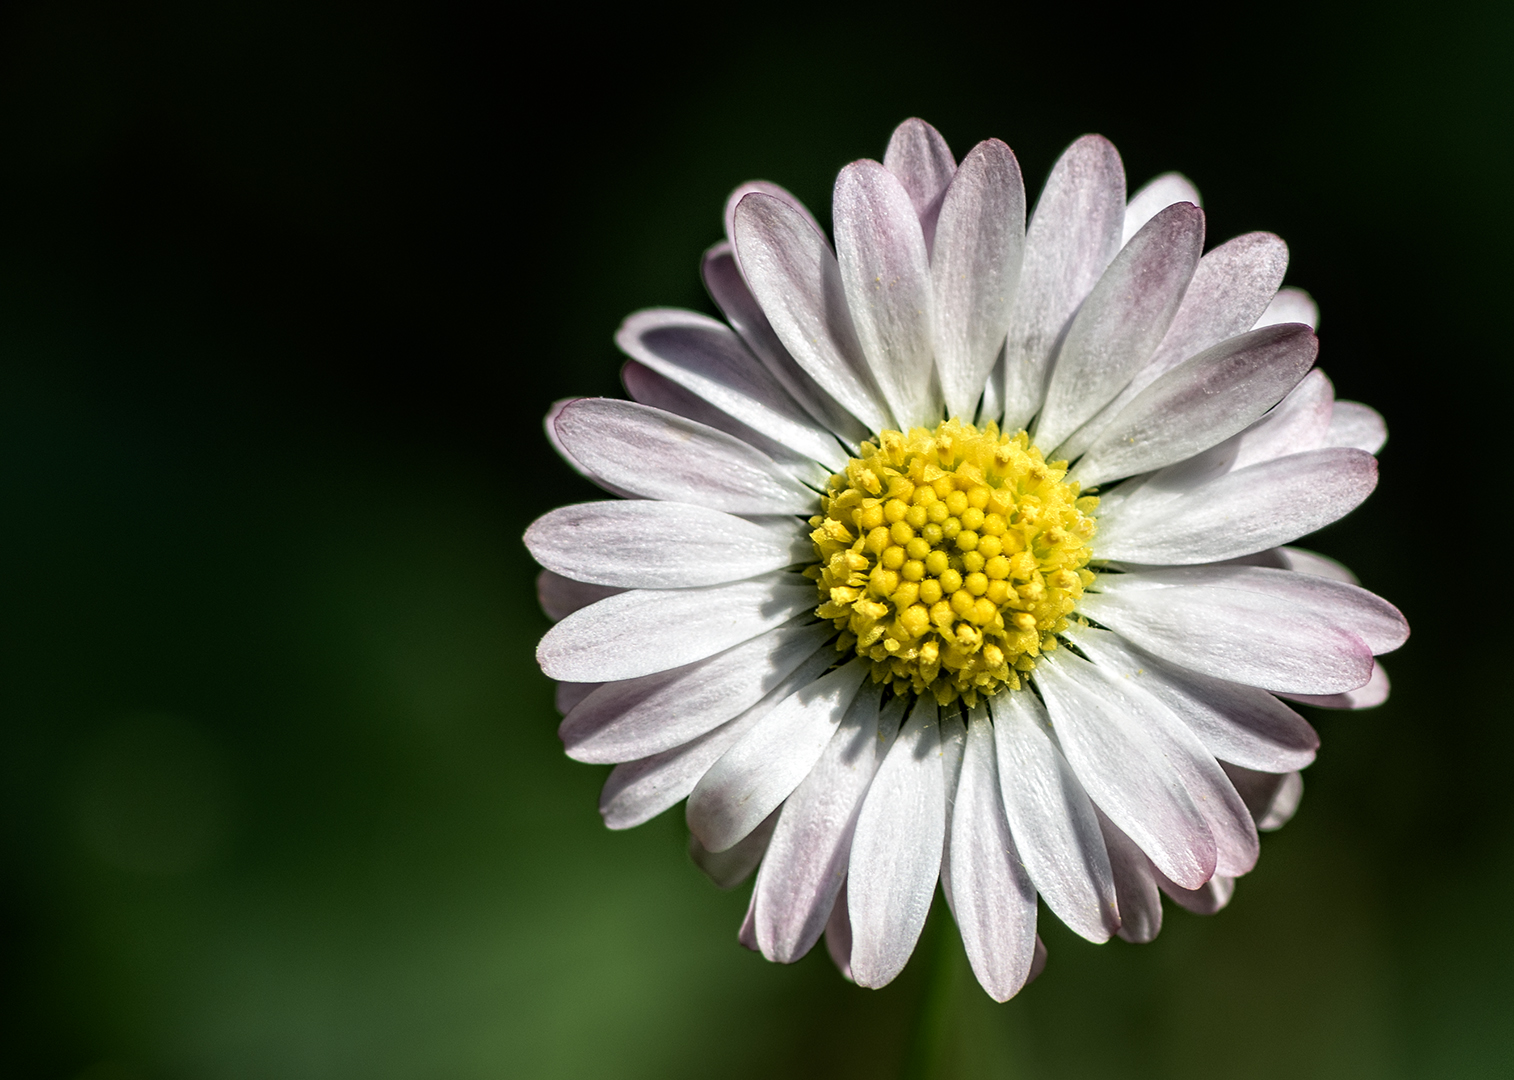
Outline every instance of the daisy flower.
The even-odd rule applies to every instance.
[[[888,984],[911,956],[940,881],[979,983],[998,1001],[1012,997],[1043,963],[1036,899],[1085,939],[1151,941],[1162,925],[1162,894],[1191,911],[1216,912],[1258,857],[1258,835],[1292,815],[1318,736],[1288,702],[1361,709],[1384,700],[1388,681],[1374,659],[1406,640],[1406,621],[1332,560],[1286,544],[1347,514],[1374,489],[1385,424],[1370,407],[1336,399],[1316,360],[1314,302],[1282,284],[1288,249],[1272,233],[1243,234],[1205,252],[1204,216],[1193,184],[1177,173],[1160,176],[1129,199],[1117,150],[1098,135],[1077,140],[1054,166],[1029,219],[1019,165],[1004,142],[985,140],[958,162],[933,127],[911,119],[895,131],[882,162],[859,160],[840,171],[833,197],[834,243],[794,196],[766,181],[740,186],[726,205],[726,239],[705,253],[702,277],[726,321],[670,308],[634,313],[618,331],[630,400],[574,399],[553,406],[546,431],[567,462],[619,498],[558,508],[527,530],[545,609],[556,621],[536,653],[558,690],[566,752],[585,763],[614,763],[599,806],[610,828],[631,828],[685,800],[694,858],[723,887],[757,873],[740,941],[781,963],[801,958],[823,937],[842,972],[865,987]]]

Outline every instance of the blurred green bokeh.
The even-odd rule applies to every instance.
[[[0,776],[5,1075],[89,1080],[474,1077],[1502,1077],[1514,1075],[1514,811],[1509,800],[1510,709],[1501,676],[1514,636],[1497,611],[1508,427],[1513,25],[1508,7],[1391,6],[1176,12],[1127,24],[1008,11],[930,21],[902,6],[786,15],[750,7],[520,21],[427,5],[69,3],[8,6],[0,32]],[[1314,716],[1325,741],[1301,810],[1215,919],[1172,912],[1156,944],[1090,946],[1046,916],[1047,973],[1007,1007],[980,994],[940,904],[905,975],[879,993],[844,984],[821,953],[785,969],[735,944],[746,892],[717,893],[687,861],[679,812],[625,834],[605,831],[594,808],[605,770],[565,760],[533,644],[544,628],[520,534],[535,514],[593,492],[550,457],[538,419],[554,396],[618,392],[613,328],[637,306],[707,306],[695,270],[730,187],[756,175],[786,183],[823,215],[837,167],[881,152],[893,124],[915,113],[936,122],[959,154],[992,135],[1016,148],[1033,192],[1063,145],[1090,129],[1117,142],[1133,184],[1178,167],[1205,192],[1211,243],[1257,227],[1281,232],[1293,249],[1289,282],[1309,288],[1324,308],[1322,363],[1343,395],[1377,404],[1393,430],[1375,498],[1313,541],[1406,610],[1416,634],[1389,663],[1395,696],[1375,713]]]

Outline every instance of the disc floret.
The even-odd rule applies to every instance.
[[[1003,688],[1018,688],[1042,651],[1052,649],[1092,575],[1087,569],[1098,501],[1064,480],[1067,462],[1047,463],[1025,433],[1002,434],[991,421],[983,430],[951,418],[931,430],[883,431],[831,478],[818,515],[809,519],[818,562],[806,572],[817,581],[821,601],[816,613],[842,631],[837,646],[872,661],[874,681],[890,683],[897,693],[931,694],[943,705],[961,696],[970,706]]]

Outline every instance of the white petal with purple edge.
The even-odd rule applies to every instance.
[[[1285,568],[1300,573],[1323,577],[1353,585],[1360,585],[1359,579],[1348,567],[1334,559],[1309,550],[1291,546],[1273,549],[1281,560]]]
[[[890,701],[889,717],[881,723],[877,690],[860,691],[813,768],[784,803],[773,840],[756,883],[755,929],[762,953],[771,960],[790,964],[808,953],[823,933],[846,875],[853,830],[862,800],[903,714],[902,700]]]
[[[1230,467],[1234,470],[1293,454],[1324,447],[1333,409],[1333,387],[1322,371],[1316,369],[1309,372],[1274,409],[1239,435],[1236,456]]]
[[[1178,204],[1161,211],[1117,255],[1073,318],[1051,369],[1044,405],[1036,422],[1035,442],[1048,449],[1057,447],[1110,401],[1148,361],[1173,319],[1202,253],[1204,231],[1202,212],[1190,204]]]
[[[933,328],[935,354],[948,416],[970,419],[1003,346],[1023,256],[1025,197],[1019,166],[1008,147],[995,139],[977,145],[964,160],[944,197],[931,257],[931,275],[935,309]]]
[[[795,669],[823,647],[834,631],[828,624],[804,624],[796,620],[703,661],[643,677],[607,683],[589,695],[563,720],[558,731],[569,757],[592,764],[627,761],[656,754],[689,741],[735,717],[769,693]]]
[[[902,184],[880,163],[865,160],[846,165],[836,180],[833,210],[836,251],[851,317],[865,358],[896,420],[905,426],[934,425],[941,413],[940,388],[934,374],[931,338],[932,302],[929,260],[920,224]]]
[[[1014,844],[1003,807],[992,726],[982,705],[972,712],[951,821],[950,864],[955,916],[972,969],[985,990],[997,1001],[1008,1001],[1024,985],[1036,947],[1036,895]]]
[[[808,514],[814,509],[814,493],[783,470],[772,458],[726,433],[688,419],[630,402],[611,399],[580,399],[565,406],[555,421],[555,429],[570,454],[594,475],[616,486],[648,498],[692,502],[736,514]]]
[[[1152,499],[1157,490],[1135,492],[1112,510],[1099,514],[1098,553],[1104,559],[1151,564],[1197,564],[1229,559],[1284,544],[1343,517],[1362,502],[1377,485],[1376,459],[1357,449],[1329,448],[1290,455],[1227,473],[1196,486],[1176,498]]]
[[[1216,837],[1186,786],[1180,763],[1171,759],[1172,744],[1156,739],[1169,728],[1170,713],[1150,696],[1097,666],[1060,652],[1041,656],[1034,675],[1058,739],[1076,775],[1096,805],[1129,836],[1166,875],[1190,887],[1197,887],[1215,873],[1217,854]]]
[[[700,505],[650,500],[622,500],[575,504],[559,508],[537,519],[526,531],[524,541],[533,558],[544,567],[571,579],[624,588],[665,589],[717,584],[752,577],[808,560],[813,549],[804,531],[793,518],[744,519]]]
[[[548,631],[537,647],[537,660],[548,677],[569,681],[610,681],[633,678],[695,662],[762,634],[814,606],[814,585],[800,576],[782,572],[727,585],[675,590],[635,590],[610,597],[565,618]]]
[[[1305,767],[1313,761],[1320,739],[1307,721],[1263,689],[1217,679],[1167,664],[1136,649],[1118,635],[1091,627],[1070,628],[1067,636],[1092,660],[1147,690],[1189,726],[1214,757],[1258,770],[1283,771]]]
[[[692,860],[719,889],[730,889],[744,881],[757,867],[767,852],[778,815],[776,810],[740,842],[723,852],[709,852],[691,833],[688,840],[689,853]]]
[[[900,124],[892,134],[883,161],[884,165],[902,184],[921,223],[927,247],[929,251],[944,194],[953,177],[956,168],[953,156],[945,140],[933,126],[917,118],[911,118]]]
[[[939,876],[945,833],[945,781],[940,748],[937,707],[933,701],[918,701],[869,787],[856,827],[849,860],[848,901],[853,940],[850,965],[857,984],[875,988],[891,982],[905,966],[923,927]]]
[[[1131,196],[1127,204],[1122,227],[1121,246],[1125,245],[1149,220],[1166,207],[1179,202],[1187,202],[1202,207],[1202,203],[1198,190],[1188,178],[1177,172],[1169,172],[1153,179]]]
[[[855,660],[795,692],[733,746],[711,767],[690,795],[687,810],[688,826],[708,850],[721,851],[737,842],[792,793],[820,757],[857,693],[866,669],[863,661]]]
[[[994,724],[999,776],[1008,825],[1032,882],[1053,912],[1073,931],[1095,943],[1106,941],[1119,926],[1114,883],[1094,807],[1049,732],[1045,709],[1028,689],[1001,693],[988,700]]]
[[[1089,486],[1163,467],[1198,453],[1242,431],[1278,403],[1306,376],[1318,350],[1318,342],[1307,328],[1285,326],[1255,331],[1232,339],[1188,359],[1154,381],[1112,419],[1073,470],[1073,478]]]
[[[627,355],[710,402],[721,410],[804,455],[837,465],[839,446],[831,435],[815,424],[776,378],[758,362],[734,331],[723,324],[697,313],[668,308],[639,311],[626,319],[615,336],[618,345]]]
[[[1290,322],[1303,323],[1317,329],[1319,322],[1319,308],[1307,291],[1291,287],[1279,290],[1256,322],[1255,328]]]
[[[1150,942],[1158,936],[1162,925],[1162,906],[1154,868],[1139,847],[1103,814],[1099,813],[1098,818],[1108,852],[1115,883],[1121,922],[1118,934],[1124,940],[1138,944]]]
[[[537,596],[544,613],[555,622],[582,608],[625,591],[619,588],[580,582],[564,577],[549,570],[544,570],[537,576]]]
[[[1366,684],[1372,671],[1372,653],[1367,644],[1327,615],[1300,611],[1290,599],[1235,589],[1196,586],[1083,594],[1079,611],[1162,659],[1219,678],[1281,692],[1337,693]]]
[[[1119,249],[1125,209],[1125,174],[1118,153],[1110,142],[1092,134],[1075,141],[1054,165],[1038,200],[1027,229],[1023,263],[1013,307],[1007,344],[1004,428],[1012,432],[1027,425],[1041,406],[1052,353],[1069,319],[1087,297]]]
[[[733,241],[739,266],[772,329],[794,360],[829,394],[866,426],[877,432],[895,425],[869,374],[847,304],[839,266],[822,233],[788,205],[767,195],[755,193],[747,195],[735,209]]]
[[[1371,454],[1379,453],[1387,439],[1386,423],[1380,414],[1369,406],[1354,401],[1336,400],[1327,437],[1327,445],[1357,448]]]
[[[1284,694],[1288,699],[1321,708],[1356,710],[1377,707],[1386,701],[1390,693],[1390,682],[1387,674],[1380,663],[1375,663],[1369,682],[1358,688],[1335,695],[1316,695]]]

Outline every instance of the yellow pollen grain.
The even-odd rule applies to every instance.
[[[891,684],[897,693],[932,694],[942,705],[961,697],[971,706],[984,696],[1021,685],[1040,652],[1053,648],[1092,575],[1088,570],[1098,500],[1065,480],[1065,462],[1048,463],[1024,433],[1003,435],[993,423],[982,429],[951,419],[930,430],[884,431],[831,479],[810,532],[818,563],[807,573],[816,579],[821,602],[816,611],[842,631],[837,646],[871,660],[875,681]]]

